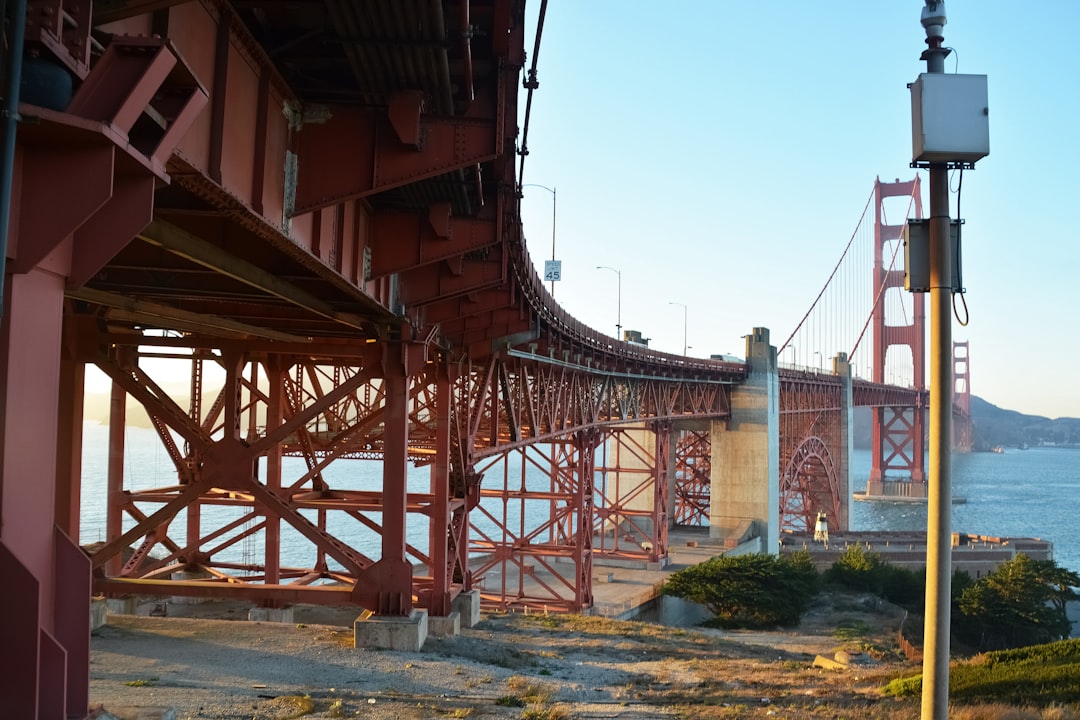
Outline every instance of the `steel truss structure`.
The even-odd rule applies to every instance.
[[[7,582],[0,634],[15,664],[0,677],[6,711],[20,718],[87,715],[90,635],[86,600],[92,593],[244,598],[267,608],[295,603],[351,604],[384,616],[408,616],[416,607],[444,617],[458,594],[478,587],[494,605],[543,604],[570,611],[590,604],[593,559],[612,556],[652,562],[665,554],[667,516],[701,517],[705,436],[686,450],[674,501],[668,495],[673,426],[730,418],[730,388],[747,377],[747,365],[660,353],[587,328],[548,295],[530,259],[519,213],[529,122],[519,123],[519,90],[538,87],[525,54],[525,3],[518,0],[241,2],[230,0],[30,0],[7,4],[3,70],[12,93],[5,132],[10,216],[0,341],[0,572]],[[91,365],[111,379],[105,538],[96,549],[79,547],[85,379]],[[826,399],[784,401],[794,443],[783,453],[792,522],[834,493],[821,426],[835,401],[813,386]],[[130,398],[156,433],[171,469],[150,488],[134,484],[124,459]],[[888,387],[856,385],[854,395],[883,408]],[[24,58],[44,72],[44,80],[14,77]],[[183,386],[172,385],[165,369],[179,366]]]
[[[190,337],[96,334],[85,322],[77,352],[112,379],[106,542],[91,553],[99,592],[234,597],[273,607],[294,603],[355,604],[379,614],[403,614],[418,606],[445,616],[458,592],[478,587],[486,604],[500,607],[541,606],[577,611],[591,604],[591,564],[594,557],[629,557],[654,562],[666,554],[668,447],[674,417],[723,418],[730,412],[727,383],[615,375],[530,359],[494,355],[485,365],[451,365],[444,354],[421,345],[364,344],[353,350],[340,343],[322,343],[322,355],[283,353],[208,340],[190,348]],[[141,406],[173,465],[170,482],[136,490],[125,478],[123,459],[128,397]],[[190,377],[188,398],[173,397],[155,371],[176,378],[181,365]],[[429,471],[424,488],[403,469],[406,460]]]
[[[841,396],[842,386],[835,377],[800,371],[785,371],[781,378],[780,407],[780,517],[781,531],[813,531],[818,512],[825,512],[831,530],[846,529],[844,484],[840,475],[847,470],[840,464],[847,451],[842,446],[843,439],[842,430],[848,421],[840,415],[845,409]]]
[[[711,439],[709,430],[685,430],[678,434],[678,439],[675,445],[674,519],[675,525],[701,527],[708,525],[711,493]]]
[[[656,562],[667,554],[668,463],[672,421],[683,418],[722,420],[730,415],[730,385],[727,381],[664,377],[605,371],[534,353],[500,353],[462,377],[459,397],[460,417],[468,421],[457,430],[468,473],[478,488],[476,503],[470,503],[470,572],[486,604],[504,609],[527,606],[557,610],[580,610],[591,605],[591,563],[611,557]]]

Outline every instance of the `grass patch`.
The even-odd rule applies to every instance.
[[[831,636],[844,641],[858,640],[872,634],[873,628],[865,622],[861,620],[844,620],[833,631]]]
[[[555,689],[548,685],[531,681],[521,676],[514,675],[507,679],[507,685],[510,689],[515,691],[518,697],[522,700],[524,704],[549,704],[555,695]]]
[[[1080,638],[1055,643],[987,653],[966,662],[954,664],[950,670],[950,700],[959,703],[1002,703],[1016,706],[1039,707],[1080,704],[1080,684],[1075,679],[1080,676]],[[884,694],[896,697],[912,696],[921,693],[921,675],[894,680],[884,688]]]
[[[531,704],[523,711],[521,716],[522,720],[568,720],[571,716],[567,709],[558,705]]]
[[[133,687],[149,687],[154,686],[158,683],[159,677],[151,677],[149,678],[144,678],[128,681],[124,683],[126,686]]]

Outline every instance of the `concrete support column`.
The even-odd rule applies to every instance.
[[[839,476],[840,516],[835,519],[840,532],[847,532],[850,528],[851,474],[851,461],[854,451],[854,437],[853,430],[854,416],[852,367],[846,353],[841,352],[833,359],[833,374],[841,381],[840,428],[839,456],[836,460],[836,466]]]
[[[677,495],[677,451],[679,440],[683,430],[682,425],[674,424],[670,427],[665,460],[666,466],[666,490],[668,501],[668,510],[666,520],[666,527],[669,532],[675,526]]]
[[[760,543],[756,549],[777,554],[779,546],[779,385],[776,349],[769,344],[769,330],[756,327],[746,341],[746,356],[750,371],[746,383],[731,390],[731,419],[726,423],[713,423],[710,434],[712,447],[711,465],[712,471],[710,517],[710,537],[723,539],[732,548],[757,538]]]

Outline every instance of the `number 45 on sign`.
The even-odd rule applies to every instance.
[[[544,271],[544,281],[561,281],[561,261],[557,260],[545,260]]]

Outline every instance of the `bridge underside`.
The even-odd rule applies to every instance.
[[[705,478],[717,467],[697,426],[730,421],[732,388],[748,379],[747,365],[652,352],[586,328],[553,301],[534,272],[520,221],[521,166],[528,149],[517,111],[525,64],[524,3],[512,0],[288,3],[30,0],[27,18],[8,18],[6,44],[21,61],[16,35],[27,44],[27,74],[11,164],[10,208],[0,344],[0,572],[7,581],[0,636],[15,665],[0,677],[0,694],[13,717],[85,717],[88,705],[89,631],[87,603],[90,593],[242,598],[265,608],[297,603],[350,604],[388,617],[407,618],[415,608],[446,616],[460,593],[479,591],[491,605],[581,610],[590,604],[593,562],[663,562],[670,519],[699,524],[707,516]],[[796,527],[821,507],[842,521],[842,438],[823,429],[844,406],[822,379],[793,379],[791,400],[781,400],[783,518]],[[109,425],[95,445],[84,422],[86,377],[103,373],[111,387]],[[154,473],[138,461],[127,431],[143,421],[155,436],[163,466]],[[104,528],[101,544],[81,548],[83,497],[94,497]],[[93,480],[83,472],[83,453],[104,455],[105,476]]]

